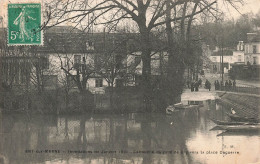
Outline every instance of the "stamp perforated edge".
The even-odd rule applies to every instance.
[[[34,43],[30,44],[10,44],[9,41],[9,24],[8,17],[9,19],[8,5],[7,8],[7,20],[6,18],[7,24],[6,22],[7,26],[6,31],[7,46],[43,46],[44,44],[44,30],[41,29],[41,43],[39,44],[32,44]],[[30,1],[27,3],[23,2],[19,3],[19,2],[14,3],[10,3],[7,5],[12,4],[40,4],[41,8],[41,23],[40,21],[41,26],[42,26],[44,18],[42,13],[44,10],[44,5],[41,4],[43,4],[42,1],[36,1],[30,2]]]

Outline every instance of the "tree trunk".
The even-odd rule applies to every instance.
[[[171,18],[171,10],[169,6],[170,6],[170,2],[171,1],[167,0],[166,5],[166,29],[168,49],[168,53],[169,57],[168,57],[167,80],[168,85],[166,85],[169,93],[167,95],[168,100],[167,101],[168,105],[171,104],[169,105],[173,104],[173,98],[174,100],[173,94],[174,90],[173,89],[174,72],[176,71],[174,67],[174,60],[173,43],[173,34],[170,20]]]
[[[168,92],[167,96],[168,100],[168,104],[173,104],[180,100],[175,99],[178,98],[181,93],[183,86],[183,79],[184,67],[181,59],[182,55],[181,55],[183,51],[182,52],[181,44],[176,45],[178,43],[174,41],[173,34],[171,24],[171,15],[170,2],[171,1],[167,0],[166,5],[166,31],[168,42],[168,52],[169,56],[168,59],[167,80],[168,84],[166,90]]]
[[[150,36],[150,32],[146,26],[144,25],[139,25],[140,32],[141,36],[141,45],[142,43],[141,50],[142,52],[141,57],[143,65],[142,70],[142,83],[141,85],[143,90],[144,102],[145,109],[147,112],[151,112],[151,73],[151,51]]]

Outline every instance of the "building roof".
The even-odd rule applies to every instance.
[[[137,33],[86,33],[82,31],[71,26],[57,26],[53,27],[47,27],[44,31],[44,46],[34,46],[32,51],[36,52],[47,53],[104,53],[127,53],[127,51],[134,52],[141,50],[141,46],[140,35]],[[152,35],[151,40],[152,50],[157,50],[161,49],[166,45],[160,40],[153,36]],[[4,30],[5,29],[0,29],[1,37]]]
[[[230,49],[226,50],[223,50],[223,56],[232,56],[233,55],[233,51]],[[213,52],[211,56],[222,56],[222,51],[220,50],[218,51]]]
[[[247,33],[247,39],[245,43],[256,42],[260,42],[260,32],[258,31],[259,32]]]
[[[131,38],[135,38],[135,34],[130,34],[108,33],[110,34],[104,33],[86,33],[72,27],[63,26],[61,27],[54,27],[47,29],[44,33],[44,46],[40,47],[37,47],[37,51],[48,53],[91,53],[95,52],[100,53],[104,52],[109,53],[109,52],[122,53],[126,52],[126,41]]]

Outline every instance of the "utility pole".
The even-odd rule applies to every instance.
[[[224,71],[223,58],[224,55],[223,54],[223,34],[222,37],[222,41],[221,45],[222,49],[221,56],[222,54],[221,68],[221,75],[222,81],[224,84],[224,80],[223,82],[224,79],[223,77]]]

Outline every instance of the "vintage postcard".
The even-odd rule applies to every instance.
[[[195,0],[105,0],[0,0],[0,164],[260,164],[260,28],[260,0]]]

